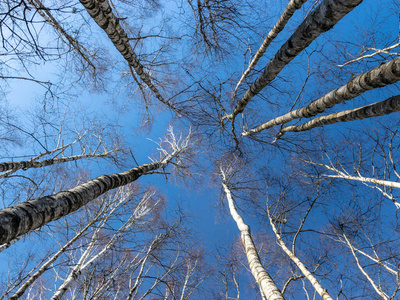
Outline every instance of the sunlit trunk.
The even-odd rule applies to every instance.
[[[25,234],[50,222],[58,219],[80,208],[99,196],[110,190],[127,184],[136,180],[141,176],[151,171],[168,166],[168,161],[160,161],[154,163],[142,165],[124,172],[110,175],[103,175],[71,189],[67,191],[60,192],[56,194],[35,199],[4,209],[0,211],[0,244],[4,244],[21,235]]]
[[[324,300],[333,300],[333,299],[329,294],[327,290],[323,288],[321,284],[293,252],[289,250],[289,249],[284,242],[279,233],[271,217],[269,216],[270,223],[274,232],[276,237],[279,244],[283,250],[296,265],[300,270],[303,274],[309,281],[317,292],[322,298]]]
[[[354,109],[339,112],[325,116],[318,117],[306,123],[301,125],[284,127],[277,135],[277,139],[282,136],[286,132],[299,132],[309,130],[313,128],[342,122],[346,122],[360,120],[389,114],[400,110],[400,95],[396,95],[386,100],[374,103],[369,105]]]
[[[254,68],[259,60],[263,55],[271,43],[275,38],[283,29],[295,12],[296,10],[300,9],[307,0],[291,0],[286,7],[284,11],[277,22],[271,30],[254,56],[250,63],[248,67],[243,73],[235,88],[233,95],[234,99],[240,86],[248,75]]]
[[[299,118],[308,118],[316,115],[335,105],[354,98],[370,90],[392,84],[400,80],[400,57],[390,62],[382,65],[352,79],[345,85],[332,91],[320,98],[312,102],[308,105],[271,120],[255,128],[243,133],[243,135],[253,134],[272,127],[276,125],[283,124]]]
[[[302,23],[284,45],[280,49],[267,65],[262,73],[251,86],[236,106],[231,115],[227,116],[228,119],[234,119],[237,115],[243,111],[249,101],[256,95],[266,86],[274,80],[281,70],[306,48],[321,34],[329,30],[348,13],[363,1],[361,0],[324,0]]]
[[[279,289],[273,281],[270,275],[266,271],[261,262],[257,251],[254,243],[251,236],[250,231],[250,227],[246,224],[244,222],[243,218],[239,215],[237,211],[230,191],[227,185],[223,181],[222,185],[226,194],[229,206],[230,211],[232,218],[236,221],[237,226],[241,233],[241,238],[245,251],[248,261],[251,272],[259,286],[264,296],[269,300],[279,300],[284,298]]]
[[[170,108],[175,109],[175,108],[171,102],[164,99],[157,87],[153,84],[149,75],[145,72],[143,67],[130,44],[126,33],[119,23],[119,19],[114,15],[110,6],[107,0],[93,1],[95,0],[80,0],[81,4],[85,7],[89,14],[94,20],[106,33],[116,48],[141,79],[155,95],[157,99],[166,105]]]

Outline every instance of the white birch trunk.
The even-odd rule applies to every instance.
[[[285,132],[299,132],[308,130],[325,125],[329,125],[341,122],[346,122],[359,120],[390,114],[396,112],[400,110],[400,95],[397,95],[383,101],[377,102],[369,105],[354,109],[339,112],[325,116],[318,117],[308,122],[301,125],[293,126],[289,126],[281,129],[277,135],[276,140],[280,138]]]
[[[345,241],[341,240],[343,239],[339,239],[335,241],[338,241],[344,244],[351,249],[353,249],[354,253],[359,253],[365,257],[371,260],[388,271],[390,273],[393,275],[398,276],[399,274],[399,272],[390,267],[386,263],[382,262],[378,257],[378,259],[373,257],[365,252],[355,247],[350,243],[350,244]]]
[[[322,298],[324,300],[333,300],[333,299],[329,294],[327,290],[323,288],[321,284],[319,282],[307,268],[300,260],[286,245],[280,235],[271,217],[268,215],[271,226],[279,243],[279,244],[283,250],[296,265],[300,270],[303,274],[309,281],[317,292]]]
[[[64,152],[63,151],[77,142],[81,139],[81,137],[68,144],[61,147],[59,147],[59,142],[55,149],[46,151],[46,152],[41,153],[33,157],[29,160],[25,162],[21,163],[29,164],[36,161],[45,156],[52,154],[55,156],[59,155]],[[20,162],[2,162],[4,163],[0,163],[0,172],[3,172],[11,170],[17,167],[19,167],[18,166]],[[24,166],[21,167],[24,168]],[[60,153],[55,153],[58,152]],[[18,165],[13,165],[16,164]]]
[[[363,0],[324,0],[302,23],[284,45],[280,49],[267,65],[262,73],[246,92],[234,109],[231,115],[225,117],[232,120],[244,110],[248,102],[266,86],[275,79],[282,69],[296,57],[300,53],[306,48],[321,34],[329,30],[341,19],[348,13],[354,9]]]
[[[176,137],[170,126],[168,136],[163,143],[168,143],[173,153],[168,153],[162,146],[162,141],[158,144],[160,150],[164,156],[161,160],[149,164],[145,164],[121,173],[117,173],[109,175],[102,175],[83,184],[77,186],[67,191],[63,191],[56,194],[35,199],[4,209],[0,211],[0,245],[5,244],[18,237],[77,210],[99,196],[112,189],[126,185],[136,180],[141,176],[150,172],[161,168],[165,168],[172,159],[188,149],[192,144],[189,143],[191,134],[184,138],[180,135]]]
[[[94,199],[108,191],[135,181],[141,176],[151,171],[168,166],[166,162],[157,162],[149,164],[145,164],[122,173],[118,173],[110,175],[102,175],[83,184],[77,186],[67,191],[60,192],[56,194],[35,199],[4,209],[0,211],[0,244],[4,244],[21,235],[25,234],[50,222],[58,219],[75,211]]]
[[[393,196],[390,195],[383,190],[377,187],[377,185],[392,188],[396,188],[400,189],[400,183],[398,182],[391,181],[361,176],[360,172],[357,169],[358,176],[351,175],[346,171],[343,172],[334,167],[323,164],[310,161],[306,162],[316,165],[322,166],[331,171],[335,172],[338,175],[323,174],[322,177],[335,178],[339,178],[347,180],[358,181],[363,183],[370,187],[378,189],[381,193],[392,201],[395,205],[397,209],[400,209],[400,203],[395,200]],[[366,183],[374,184],[376,186],[371,186]]]
[[[140,268],[138,275],[137,274],[135,282],[132,287],[131,284],[131,279],[129,282],[129,293],[126,299],[129,300],[136,296],[138,287],[139,287],[139,281],[142,280],[142,277],[146,263],[151,253],[156,247],[159,241],[159,236],[156,236],[156,237],[148,248],[148,249],[145,256],[141,259]]]
[[[241,134],[243,135],[248,135],[253,134],[280,124],[283,124],[299,118],[308,118],[316,115],[335,105],[354,98],[370,90],[392,84],[400,80],[400,58],[397,58],[388,63],[384,64],[354,78],[343,86],[332,91],[320,98],[312,102],[308,105],[271,120],[257,127]]]
[[[117,17],[113,13],[111,8],[107,0],[80,0],[81,3],[85,8],[89,14],[97,24],[99,26],[103,29],[113,43],[116,48],[143,81],[155,95],[157,99],[170,108],[176,111],[177,110],[170,101],[165,100],[157,88],[153,84],[149,75],[145,72],[142,64],[141,64],[129,42],[128,36],[125,31],[121,26]]]
[[[377,286],[373,280],[369,275],[364,269],[361,265],[361,264],[350,242],[344,232],[343,231],[343,236],[351,251],[358,267],[361,272],[370,283],[372,287],[373,287],[377,294],[385,300],[389,300],[391,298],[383,292],[379,286]]]
[[[51,300],[60,300],[68,290],[70,287],[79,277],[85,270],[91,266],[104,255],[105,255],[110,248],[116,241],[116,239],[111,240],[98,254],[93,257],[87,262],[85,264],[85,260],[89,255],[91,251],[94,246],[95,240],[92,240],[92,243],[88,247],[84,254],[76,265],[72,271],[56,292],[52,297]]]
[[[348,180],[353,180],[355,181],[366,182],[381,185],[389,187],[398,188],[400,188],[400,183],[391,181],[376,179],[377,178],[372,178],[360,176],[356,176],[346,175],[339,171],[339,174],[341,175],[323,175],[323,176],[331,178],[340,178]]]
[[[235,88],[232,98],[235,98],[238,90],[240,86],[248,75],[254,68],[259,60],[263,55],[270,44],[283,29],[295,12],[296,10],[300,9],[307,0],[291,0],[286,7],[284,11],[277,22],[268,34],[267,36],[251,61],[247,69],[243,73]]]
[[[10,162],[6,162],[0,163],[0,172],[9,171],[2,174],[0,174],[0,178],[4,178],[17,171],[21,169],[25,170],[31,168],[39,168],[56,164],[62,163],[79,160],[80,159],[105,157],[115,151],[109,151],[99,154],[86,154],[64,157],[48,159],[41,161],[32,160],[24,161]]]
[[[241,233],[241,237],[242,241],[248,261],[251,272],[259,286],[263,295],[269,300],[280,300],[284,299],[284,298],[279,289],[275,284],[270,276],[262,265],[258,254],[250,233],[250,227],[246,224],[244,222],[243,218],[239,215],[237,211],[230,191],[226,184],[223,181],[222,185],[226,194],[229,206],[230,212],[237,225],[237,226]]]

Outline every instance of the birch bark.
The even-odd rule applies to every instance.
[[[0,163],[0,172],[8,171],[0,175],[0,178],[4,178],[21,169],[25,170],[31,168],[39,168],[52,165],[66,162],[75,161],[80,159],[93,158],[105,157],[114,152],[115,151],[108,151],[98,154],[86,154],[64,157],[48,159],[40,161],[36,161],[33,159],[26,161],[8,162]]]
[[[286,7],[279,19],[269,33],[258,50],[250,63],[248,67],[243,73],[235,88],[232,98],[235,98],[238,90],[240,86],[249,74],[252,71],[271,43],[276,37],[284,28],[288,22],[295,12],[296,10],[300,9],[307,0],[291,0]]]
[[[225,183],[225,175],[223,171],[221,171],[223,178],[222,186],[226,194],[229,206],[230,212],[237,225],[237,226],[241,233],[241,237],[242,241],[248,261],[251,272],[259,286],[263,295],[269,300],[283,300],[284,298],[280,291],[273,281],[270,275],[266,271],[261,262],[254,243],[252,239],[249,226],[245,224],[243,218],[239,215],[237,211],[230,191],[228,187]]]
[[[332,178],[339,178],[347,180],[358,181],[363,183],[370,187],[378,189],[382,194],[393,202],[397,209],[400,209],[400,204],[393,196],[389,194],[384,190],[378,187],[378,185],[391,188],[396,188],[400,189],[400,182],[391,181],[387,180],[384,180],[362,176],[359,170],[356,170],[359,176],[350,175],[346,170],[342,171],[335,167],[311,161],[307,161],[308,163],[324,167],[325,168],[336,173],[336,175],[328,174],[322,174],[323,177]],[[370,183],[376,185],[374,186],[368,185]]]
[[[345,85],[332,91],[320,98],[312,102],[308,105],[271,120],[257,127],[241,134],[244,136],[260,132],[271,127],[289,122],[296,119],[312,117],[339,103],[352,99],[370,90],[392,84],[400,80],[400,58],[397,58],[388,63],[379,66],[371,70],[352,79]]]
[[[351,110],[347,110],[339,112],[325,116],[321,116],[301,125],[294,126],[290,126],[282,128],[277,135],[276,140],[280,138],[284,133],[289,132],[299,132],[309,130],[313,128],[318,127],[325,125],[329,125],[341,122],[346,122],[359,120],[390,114],[396,112],[400,110],[400,95],[397,95],[383,101],[378,102],[365,106]]]
[[[329,294],[327,290],[323,288],[321,284],[319,282],[307,268],[293,252],[287,247],[279,233],[271,217],[268,215],[271,226],[279,243],[279,244],[283,250],[296,265],[304,275],[309,281],[317,292],[322,298],[324,300],[333,300],[333,299]]]
[[[121,173],[117,173],[109,175],[102,175],[83,184],[77,186],[67,191],[63,191],[56,194],[35,199],[4,209],[0,211],[0,245],[7,243],[13,239],[25,234],[50,222],[58,219],[80,208],[99,196],[112,189],[123,186],[136,180],[141,176],[154,170],[166,167],[170,161],[191,146],[189,143],[190,135],[183,139],[182,136],[176,137],[170,127],[169,132],[169,140],[164,141],[174,149],[170,155],[159,143],[160,149],[164,155],[163,159],[149,164],[145,164]]]
[[[99,26],[104,30],[116,48],[141,79],[149,88],[154,94],[159,101],[175,111],[177,111],[176,107],[172,103],[171,101],[165,100],[156,86],[154,86],[150,77],[144,70],[144,68],[130,44],[126,33],[119,23],[119,19],[114,15],[110,6],[107,0],[79,0],[96,23]]]
[[[118,173],[110,175],[103,175],[71,189],[67,191],[63,191],[56,194],[35,199],[4,209],[0,211],[0,244],[4,244],[21,235],[25,234],[50,222],[58,219],[80,208],[99,196],[110,190],[127,184],[136,180],[141,176],[151,171],[168,166],[168,162],[159,161],[154,163],[142,165],[122,173]]]
[[[230,115],[225,117],[232,120],[240,113],[242,113],[249,101],[274,79],[284,67],[306,48],[321,34],[329,30],[348,13],[354,9],[363,0],[324,0],[302,23],[289,39],[280,49],[267,65],[262,73],[245,93]]]

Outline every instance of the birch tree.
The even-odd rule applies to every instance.
[[[91,0],[87,1],[81,1],[81,4],[85,7],[89,14],[95,21],[106,33],[117,49],[136,73],[145,83],[154,94],[158,100],[168,107],[175,111],[177,110],[173,104],[168,99],[164,99],[159,90],[152,82],[150,77],[138,59],[129,42],[129,40],[125,31],[120,24],[118,19],[114,14],[107,0],[98,2]]]
[[[164,285],[172,296],[184,299],[196,292],[199,287],[208,276],[205,272],[206,268],[198,266],[202,260],[201,254],[196,255],[194,249],[189,252],[191,240],[186,236],[185,244],[188,248],[179,248],[176,239],[185,235],[184,225],[178,220],[170,224],[160,216],[165,206],[163,198],[157,196],[155,191],[150,188],[141,193],[140,188],[130,185],[118,189],[103,197],[88,210],[88,214],[93,216],[88,223],[82,222],[82,227],[73,238],[63,245],[39,267],[33,270],[14,294],[9,292],[4,295],[9,299],[18,299],[24,294],[28,299],[40,296],[35,291],[35,287],[44,286],[42,297],[58,299],[64,296],[73,298],[80,297],[98,299],[106,297],[117,297],[129,299],[143,298],[147,295],[159,293]],[[52,275],[57,283],[52,285]],[[169,266],[167,260],[171,258]],[[41,282],[46,277],[47,281]]]
[[[398,132],[399,90],[399,5],[392,0],[254,1],[250,3],[233,0],[143,1],[80,0],[75,2],[47,0],[6,0],[0,3],[0,90],[2,98],[0,112],[0,199],[0,253],[9,264],[0,268],[0,291],[4,298],[139,299],[230,299],[234,298],[289,299],[305,298],[342,299],[396,298],[399,290],[398,185],[399,136]],[[151,146],[147,139],[155,139],[166,130],[168,137]],[[170,126],[190,134],[187,138],[168,130]],[[148,159],[151,148],[158,148],[158,156]],[[218,201],[222,178],[223,193],[227,201]],[[157,188],[139,188],[136,183],[140,182]],[[121,195],[122,191],[132,194],[131,198]]]
[[[271,277],[262,265],[257,251],[250,232],[250,227],[245,223],[243,219],[239,214],[237,210],[228,185],[232,170],[225,171],[221,166],[220,170],[222,178],[222,185],[228,201],[230,213],[232,217],[237,224],[237,226],[241,233],[241,238],[251,272],[258,284],[260,288],[262,294],[264,298],[271,299],[284,299],[280,291],[276,285]],[[232,166],[229,167],[232,169]]]
[[[301,108],[292,111],[282,116],[276,118],[261,125],[256,128],[243,133],[243,135],[253,134],[280,124],[283,124],[296,119],[314,116],[337,104],[356,97],[369,90],[385,86],[397,82],[399,78],[398,64],[400,63],[400,60],[394,59],[393,61],[383,64],[376,68],[353,79],[345,85],[332,91],[320,98]],[[372,103],[369,107],[377,109],[376,116],[385,114],[383,106],[387,103],[391,102],[395,102],[396,97],[381,103],[380,108],[377,108],[378,102],[374,107]],[[370,113],[369,117],[375,116]],[[388,114],[391,110],[387,108]],[[396,107],[395,103],[392,107]],[[327,118],[334,118],[333,117],[325,117]],[[346,113],[350,113],[348,110]],[[364,114],[366,118],[368,116]],[[290,129],[285,130],[290,131]]]
[[[284,28],[296,10],[300,9],[306,0],[291,0],[286,7],[284,11],[277,22],[273,27],[264,40],[262,44],[255,54],[246,70],[243,73],[235,87],[232,98],[235,98],[238,90],[240,86],[244,81],[249,74],[254,68],[269,46],[274,39]]]
[[[155,170],[165,168],[170,161],[190,147],[190,136],[176,139],[171,129],[170,133],[171,141],[166,141],[173,149],[171,153],[161,148],[163,155],[160,160],[133,168],[125,172],[108,175],[103,175],[75,187],[68,191],[59,193],[29,201],[9,208],[4,209],[0,212],[1,233],[0,244],[8,243],[11,240],[38,228],[49,222],[56,220],[80,208],[85,205],[90,201],[110,190],[127,184],[137,180],[141,176]]]
[[[232,120],[240,113],[244,110],[248,102],[256,95],[276,77],[282,69],[302,51],[311,44],[313,40],[317,38],[321,34],[331,28],[348,13],[362,1],[352,1],[345,4],[338,1],[323,1],[303,22],[287,42],[281,47],[272,60],[268,63],[263,72],[256,80],[246,92],[230,115],[225,117]]]
[[[353,141],[344,143],[341,148],[336,149],[334,145],[325,147],[323,156],[317,157],[310,157],[301,159],[306,163],[316,167],[317,174],[308,173],[309,176],[317,177],[320,180],[341,180],[356,184],[356,186],[363,186],[374,189],[386,199],[395,205],[395,209],[399,209],[399,204],[397,198],[397,189],[400,187],[398,183],[397,160],[398,128],[397,124],[388,125],[388,133],[382,136],[377,132],[372,132],[368,134],[368,138],[371,142],[368,147],[365,147],[365,138],[355,138]],[[349,155],[355,158],[349,162],[344,158]]]
[[[87,271],[94,263],[106,255],[109,250],[115,245],[125,232],[129,230],[136,222],[140,222],[140,219],[145,217],[158,203],[150,204],[150,199],[153,195],[145,194],[139,202],[129,218],[126,222],[122,224],[105,244],[100,246],[98,241],[100,232],[104,227],[108,220],[115,212],[123,202],[128,200],[122,196],[113,208],[112,207],[102,221],[98,224],[93,233],[88,244],[75,266],[68,275],[51,298],[52,299],[61,299],[66,292],[82,273]]]
[[[309,212],[311,210],[312,206],[316,202],[314,201],[307,212],[305,217],[301,220],[301,224],[294,237],[292,243],[292,250],[290,250],[282,238],[277,228],[276,223],[282,223],[282,220],[278,219],[274,220],[271,216],[268,206],[267,209],[269,222],[276,237],[277,241],[282,249],[296,265],[310,282],[322,299],[326,300],[333,299],[328,292],[308,269],[298,257],[295,253],[295,247],[296,239],[302,228]]]
[[[341,122],[346,122],[359,120],[390,114],[399,110],[400,110],[398,103],[399,103],[399,96],[393,96],[391,98],[362,107],[350,110],[340,112],[316,118],[302,125],[290,126],[281,129],[277,135],[276,139],[278,139],[286,132],[297,132],[309,130],[313,128],[325,125],[329,125]]]

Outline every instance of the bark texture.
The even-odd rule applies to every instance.
[[[355,98],[363,93],[373,89],[383,87],[389,84],[392,84],[400,80],[400,58],[397,58],[388,63],[384,64],[350,80],[346,85],[332,91],[320,98],[312,102],[308,105],[290,112],[282,116],[273,119],[263,124],[256,128],[243,133],[243,135],[253,134],[272,127],[276,125],[283,124],[296,119],[310,117],[314,116],[339,103]]]
[[[324,300],[333,300],[333,299],[329,294],[327,290],[323,288],[321,284],[319,282],[307,268],[300,260],[285,244],[273,222],[271,217],[269,217],[270,223],[275,234],[278,242],[279,242],[279,244],[283,250],[296,265],[300,270],[303,274],[309,281],[317,292],[322,298]]]
[[[237,93],[238,89],[245,79],[254,68],[260,59],[263,55],[270,44],[283,29],[295,12],[296,10],[300,9],[307,0],[291,0],[286,7],[284,11],[277,22],[268,34],[267,36],[253,58],[248,67],[242,75],[235,88],[233,98],[235,98]]]
[[[58,219],[68,214],[77,210],[99,196],[110,190],[127,184],[136,180],[141,176],[153,170],[166,167],[171,157],[162,161],[142,165],[124,172],[108,175],[103,175],[71,189],[67,191],[63,191],[56,194],[39,198],[19,204],[15,206],[4,209],[0,211],[0,244],[4,244],[19,236],[25,234],[50,222]]]
[[[269,300],[280,300],[284,299],[284,298],[279,289],[275,284],[270,275],[266,271],[263,266],[261,262],[250,232],[250,227],[246,224],[245,224],[243,219],[238,213],[235,207],[233,199],[230,191],[226,184],[223,181],[222,185],[226,194],[229,206],[230,212],[233,218],[237,224],[237,226],[241,233],[241,237],[242,241],[248,261],[250,269],[252,274],[256,280],[264,296]]]
[[[277,135],[277,139],[281,137],[285,132],[297,132],[309,130],[313,128],[318,127],[325,125],[329,125],[341,122],[346,122],[350,121],[361,120],[367,118],[375,117],[389,114],[400,110],[400,95],[397,95],[383,101],[378,102],[359,108],[344,111],[316,118],[304,124],[295,126],[289,126],[282,129]]]
[[[0,163],[0,172],[9,171],[13,171],[13,173],[21,169],[25,170],[31,168],[39,168],[52,165],[66,162],[75,161],[80,159],[105,157],[114,151],[109,151],[99,154],[86,154],[64,157],[48,159],[41,161],[30,160],[26,161],[8,162]],[[6,173],[4,174],[0,174],[0,178],[5,177],[10,173]]]
[[[321,34],[329,30],[342,18],[359,4],[363,1],[361,0],[324,0],[302,23],[289,39],[280,49],[267,65],[262,73],[246,92],[237,105],[231,115],[226,116],[229,119],[233,119],[244,110],[248,102],[273,80],[274,80],[281,70],[316,39]]]
[[[85,7],[89,14],[94,20],[105,32],[113,43],[116,48],[135,71],[141,79],[155,95],[157,99],[170,108],[176,111],[176,109],[170,101],[165,100],[157,88],[153,84],[149,75],[145,72],[142,64],[141,64],[129,42],[128,36],[119,23],[119,19],[114,15],[110,6],[107,0],[80,0],[81,4]]]

